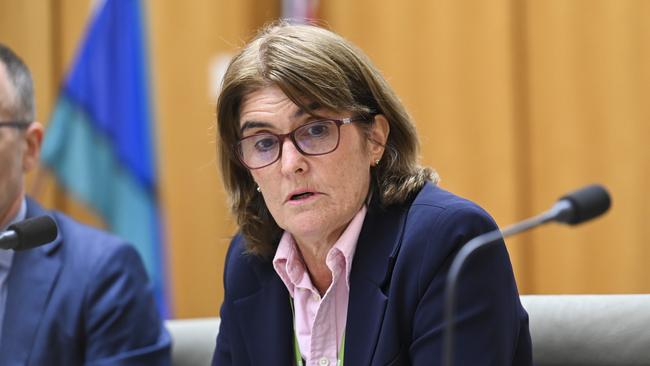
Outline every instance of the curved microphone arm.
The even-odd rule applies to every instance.
[[[480,249],[485,248],[489,245],[509,236],[522,232],[553,221],[573,225],[587,221],[599,216],[608,210],[611,204],[611,199],[609,194],[603,186],[594,184],[575,191],[564,196],[548,211],[510,226],[502,231],[496,230],[485,233],[474,238],[465,244],[460,250],[452,262],[447,276],[445,290],[445,307],[444,311],[445,327],[443,350],[443,366],[453,366],[454,334],[454,321],[456,301],[457,284],[464,265],[468,258]]]
[[[496,230],[478,236],[466,243],[459,251],[452,263],[446,280],[445,305],[445,324],[443,361],[443,365],[452,366],[452,354],[454,347],[454,317],[457,285],[459,276],[467,259],[475,252],[480,249],[485,248],[490,244],[495,243],[504,238],[530,229],[553,220],[556,214],[551,210],[544,213],[508,227],[502,231]]]

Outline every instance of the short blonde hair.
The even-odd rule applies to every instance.
[[[433,170],[419,165],[419,143],[413,121],[391,87],[362,51],[338,35],[328,30],[310,25],[296,25],[281,21],[266,27],[232,59],[226,71],[217,104],[218,148],[223,182],[229,197],[231,209],[246,240],[247,252],[264,257],[271,257],[275,251],[282,232],[270,213],[248,169],[239,163],[234,147],[241,136],[239,126],[241,104],[245,96],[264,87],[277,86],[297,105],[306,111],[310,111],[309,103],[316,102],[321,107],[331,110],[345,111],[361,115],[381,114],[389,121],[390,129],[384,155],[379,165],[371,169],[371,194],[378,197],[383,206],[404,203],[420,190],[427,180],[437,182],[438,176]],[[358,124],[364,128],[371,128],[365,124]]]

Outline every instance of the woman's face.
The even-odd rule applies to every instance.
[[[338,148],[329,154],[314,156],[305,156],[298,151],[289,137],[281,144],[281,158],[269,166],[251,170],[253,178],[260,188],[266,205],[279,226],[291,233],[300,244],[323,242],[333,244],[363,204],[368,192],[370,180],[370,168],[383,152],[383,146],[369,142],[360,129],[354,123],[340,127],[340,142]],[[285,134],[306,123],[321,118],[314,118],[297,106],[278,87],[265,87],[249,94],[244,98],[240,112],[240,128],[244,137],[263,132]],[[348,113],[316,109],[316,113],[324,118],[340,119],[352,116]],[[384,136],[374,136],[382,133],[382,127],[374,128],[371,136],[381,142],[385,142],[388,132],[386,123]]]

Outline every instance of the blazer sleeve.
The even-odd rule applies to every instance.
[[[169,365],[171,339],[158,314],[148,278],[141,259],[133,247],[123,243],[110,251],[100,259],[95,267],[85,296],[84,307],[86,342],[86,365]]]
[[[458,282],[455,315],[455,347],[453,355],[454,365],[495,366],[530,364],[515,362],[523,316],[527,323],[527,317],[520,304],[515,281],[505,244],[502,240],[474,253],[465,265]],[[428,365],[441,362],[444,342],[444,298],[445,282],[451,263],[461,246],[476,236],[498,228],[491,217],[476,205],[466,205],[457,209],[449,210],[432,225],[426,229],[428,240],[419,271],[418,298],[413,324],[413,336],[409,351],[409,357],[413,365]]]
[[[224,294],[224,300],[220,310],[220,324],[219,331],[217,335],[216,345],[212,361],[212,366],[224,366],[233,365],[232,353],[232,349],[230,337],[231,332],[230,327],[231,316],[228,314],[230,299],[230,292],[227,284],[228,280],[228,274],[230,266],[230,259],[240,237],[236,236],[232,241],[227,252],[225,260],[225,266],[223,278]]]
[[[212,364],[220,366],[235,365],[239,366],[263,364],[268,365],[287,365],[291,363],[292,337],[292,322],[288,293],[284,284],[274,271],[270,260],[246,253],[244,236],[237,235],[232,241],[227,254],[224,275],[224,300],[220,311],[221,321]]]

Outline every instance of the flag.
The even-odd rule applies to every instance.
[[[105,0],[96,6],[82,44],[62,86],[44,141],[41,155],[44,165],[50,169],[68,193],[94,210],[105,222],[107,229],[131,242],[139,251],[152,282],[159,309],[164,318],[171,316],[165,269],[165,250],[158,196],[155,151],[155,134],[150,105],[146,35],[142,5],[139,0]]]

